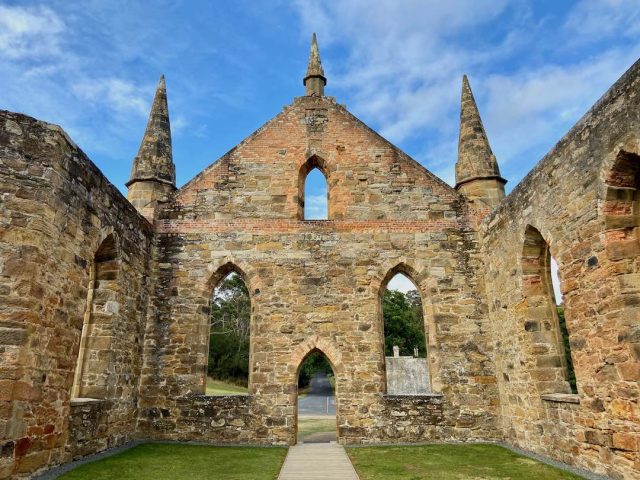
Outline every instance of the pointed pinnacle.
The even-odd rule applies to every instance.
[[[460,129],[458,152],[458,160],[456,164],[456,180],[457,184],[476,178],[499,177],[500,175],[498,164],[490,146],[467,76],[463,75],[461,98]]]
[[[310,53],[307,71],[303,83],[306,85],[307,80],[312,77],[319,77],[323,79],[326,85],[326,79],[324,76],[324,71],[322,66],[317,41],[317,37],[314,31],[312,37]]]
[[[175,186],[175,168],[172,158],[172,146],[170,124],[166,89],[165,76],[161,74],[151,108],[147,125],[137,156],[135,157],[128,186],[136,181],[147,180],[154,180],[165,183],[169,183]]]

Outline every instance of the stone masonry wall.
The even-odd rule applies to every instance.
[[[502,425],[506,441],[524,449],[555,458],[569,464],[617,478],[637,478],[640,470],[640,387],[640,309],[640,244],[637,236],[640,151],[640,63],[636,63],[556,146],[485,221],[482,228],[486,286],[497,363]],[[549,334],[556,320],[548,304],[550,296],[540,294],[547,279],[535,273],[548,268],[531,233],[537,231],[550,247],[550,253],[558,262],[568,330],[577,380],[578,395],[567,395],[556,375],[562,358],[552,353],[555,348]]]
[[[109,334],[104,334],[100,341],[110,341],[94,352],[93,365],[99,366],[103,396],[99,402],[102,440],[94,449],[100,449],[119,444],[130,438],[135,422],[144,314],[147,302],[147,260],[150,249],[151,227],[58,127],[21,115],[2,111],[0,115],[0,440],[2,451],[0,459],[0,478],[25,475],[41,468],[70,460],[78,443],[70,429],[77,421],[71,413],[70,398],[94,256],[102,240],[110,234],[117,238],[120,282],[111,292]]]
[[[154,267],[159,282],[145,340],[145,361],[141,383],[139,436],[170,439],[203,438],[182,420],[196,408],[185,399],[194,394],[195,405],[202,401],[206,366],[210,303],[215,284],[232,269],[242,272],[251,296],[252,310],[250,387],[252,422],[206,432],[207,440],[223,442],[241,438],[256,444],[292,444],[296,437],[297,372],[304,357],[315,348],[322,351],[333,365],[336,376],[338,436],[342,443],[368,443],[388,440],[390,429],[397,428],[399,441],[450,440],[496,440],[502,434],[496,429],[497,393],[484,303],[477,279],[479,261],[475,233],[469,228],[465,202],[457,193],[358,121],[330,98],[297,98],[290,107],[181,189],[155,225],[160,240]],[[406,415],[416,415],[411,403],[392,409],[383,396],[385,386],[381,294],[393,271],[409,274],[422,292],[433,391],[443,394],[437,428],[406,429]],[[324,171],[329,181],[329,221],[299,221],[300,185],[311,163]],[[233,433],[256,422],[265,427],[255,432]]]

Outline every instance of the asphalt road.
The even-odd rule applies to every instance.
[[[335,415],[335,395],[326,374],[322,373],[318,373],[311,379],[309,392],[307,396],[298,398],[298,415]]]

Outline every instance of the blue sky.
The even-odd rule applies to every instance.
[[[447,1],[343,0],[336,2],[288,1],[207,2],[203,1],[0,1],[0,108],[22,112],[62,126],[116,186],[123,190],[145,126],[148,111],[160,73],[166,74],[178,185],[186,182],[303,93],[302,79],[306,66],[311,32],[316,31],[328,83],[326,91],[364,121],[451,185],[456,156],[461,75],[468,73],[492,146],[510,190],[640,55],[640,10],[637,0],[548,1],[468,0]],[[308,193],[308,205],[318,193],[315,182]]]

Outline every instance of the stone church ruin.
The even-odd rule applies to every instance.
[[[459,146],[454,189],[361,122],[323,89],[327,83],[314,37],[302,95],[180,189],[176,187],[166,86],[161,77],[125,199],[60,127],[16,113],[0,111],[0,478],[23,476],[137,439],[195,441],[223,444],[290,445],[296,442],[298,368],[309,354],[318,350],[329,360],[335,377],[337,437],[341,444],[433,442],[502,442],[612,478],[640,477],[640,64],[634,64],[507,196],[467,78],[463,78]],[[212,397],[205,394],[211,301],[213,289],[232,271],[241,276],[251,296],[249,395]],[[418,395],[388,393],[380,296],[390,278],[400,271],[414,282],[422,299],[429,385]],[[304,220],[304,181],[314,167],[326,176],[329,194],[328,220]],[[572,393],[550,278],[550,257],[558,261],[577,392]]]

